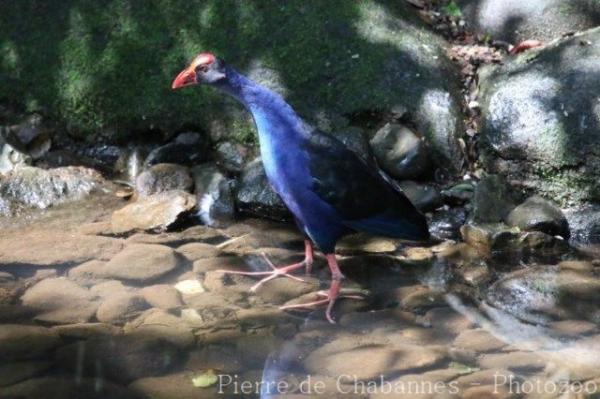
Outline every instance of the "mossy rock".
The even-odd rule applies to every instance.
[[[488,170],[508,177],[508,181],[517,182],[530,191],[540,193],[562,204],[577,203],[600,200],[600,107],[598,101],[600,66],[597,61],[600,56],[600,27],[540,49],[530,50],[523,54],[509,59],[502,65],[484,68],[480,75],[480,88],[483,118],[482,158]]]
[[[323,115],[357,117],[371,111],[384,112],[399,108],[407,110],[406,117],[430,140],[443,165],[460,165],[460,155],[455,137],[463,133],[459,111],[460,92],[456,73],[444,53],[445,43],[425,27],[412,8],[403,2],[366,0],[358,2],[339,0],[315,2],[296,1],[150,0],[139,4],[123,0],[69,0],[54,2],[30,0],[3,3],[0,7],[0,103],[9,103],[25,112],[42,111],[73,134],[95,138],[99,132],[123,137],[131,132],[155,129],[169,132],[192,126],[209,131],[224,131],[241,141],[254,141],[254,129],[248,115],[238,105],[211,89],[199,88],[174,92],[169,88],[173,78],[195,54],[201,51],[212,51],[239,69],[283,93],[305,118],[314,122]]]

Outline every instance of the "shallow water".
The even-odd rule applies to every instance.
[[[340,245],[340,262],[347,294],[360,294],[362,299],[341,299],[335,308],[336,326],[324,321],[323,310],[284,312],[277,307],[295,300],[310,301],[318,290],[327,288],[329,277],[323,257],[318,257],[313,274],[298,281],[280,277],[251,292],[255,278],[225,275],[217,269],[266,270],[263,252],[278,265],[302,258],[302,239],[292,226],[250,219],[221,230],[196,225],[170,233],[111,236],[109,220],[111,212],[124,204],[112,196],[97,196],[84,201],[0,221],[0,397],[55,398],[131,397],[164,398],[482,398],[495,397],[560,398],[593,397],[600,389],[600,285],[594,247],[566,261],[546,256],[543,263],[509,257],[486,258],[463,244],[446,242],[429,247],[413,247],[392,240],[354,236]]]

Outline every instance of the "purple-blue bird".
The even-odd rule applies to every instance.
[[[296,224],[305,236],[305,258],[302,262],[278,268],[270,264],[273,270],[262,272],[229,272],[247,275],[266,276],[254,286],[253,291],[266,282],[280,276],[299,279],[289,273],[304,266],[309,274],[313,261],[313,243],[324,253],[332,275],[330,288],[324,299],[305,304],[285,307],[310,307],[327,303],[326,319],[333,323],[331,312],[339,293],[343,276],[338,265],[335,254],[336,242],[344,235],[357,231],[415,241],[428,240],[429,234],[426,219],[388,177],[373,165],[369,165],[332,135],[317,130],[305,123],[281,96],[239,73],[220,59],[209,53],[200,53],[175,79],[172,84],[173,89],[199,84],[206,84],[216,88],[235,98],[244,105],[253,116],[258,133],[262,160],[269,182],[295,217]]]

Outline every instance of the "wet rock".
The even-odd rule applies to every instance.
[[[147,303],[154,307],[161,309],[168,310],[180,308],[183,304],[180,292],[172,286],[165,284],[159,284],[142,288],[140,291]]]
[[[403,309],[411,311],[426,309],[433,307],[446,305],[445,292],[420,285],[415,285],[413,286],[409,286],[401,287],[395,290],[395,295]]]
[[[307,370],[312,373],[336,377],[341,376],[355,377],[359,380],[368,380],[416,369],[433,366],[444,359],[446,355],[440,348],[414,345],[403,345],[387,346],[381,342],[370,340],[364,337],[360,339],[353,336],[339,338],[322,346],[308,355],[303,363]]]
[[[253,151],[249,148],[240,144],[228,141],[226,141],[219,144],[216,148],[215,154],[218,162],[221,167],[228,172],[233,173],[240,173],[248,161],[252,159]]]
[[[571,234],[571,241],[578,243],[589,243],[591,244],[600,243],[600,206],[592,204],[584,204],[586,205],[571,207],[564,210],[565,217],[567,218]]]
[[[431,171],[430,166],[429,155],[423,141],[412,131],[405,126],[388,123],[377,132],[370,142],[371,147],[378,162],[382,169],[393,177],[400,180],[415,179],[423,177]]]
[[[186,167],[180,165],[163,163],[154,165],[140,173],[136,178],[135,185],[136,190],[140,197],[146,197],[150,195],[175,190],[179,190],[187,192],[191,192],[194,182],[190,174],[190,170]]]
[[[457,2],[467,23],[481,35],[489,35],[494,39],[517,43],[524,40],[535,39],[543,41],[550,41],[557,38],[566,33],[585,30],[598,26],[600,22],[600,6],[593,1],[563,0],[536,0],[525,2],[521,2],[514,0],[500,2],[489,0],[474,2],[466,0],[458,0]]]
[[[0,242],[0,260],[3,265],[24,265],[39,267],[76,265],[93,259],[106,260],[123,248],[123,241],[113,238],[93,236],[76,236],[54,230],[51,234],[35,232],[27,233],[17,236],[4,236]],[[27,241],[26,247],[22,244]]]
[[[123,285],[122,281],[114,280],[108,280],[94,285],[90,288],[90,292],[99,297],[103,299],[109,298],[112,295],[119,292],[129,292],[133,288]],[[100,273],[103,271],[99,271]]]
[[[479,359],[479,364],[482,368],[501,369],[505,369],[517,373],[526,372],[530,373],[543,370],[546,366],[547,362],[543,357],[538,354],[531,352],[517,351],[519,352],[486,354],[482,355]]]
[[[195,184],[195,191],[198,203],[198,215],[204,224],[211,226],[221,226],[225,225],[233,220],[235,213],[235,205],[232,191],[233,185],[233,181],[225,177],[215,166],[206,164],[197,166],[192,169],[192,174]]]
[[[491,304],[521,319],[531,322],[545,324],[552,320],[569,318],[582,319],[593,318],[600,298],[600,280],[591,274],[574,272],[570,270],[562,270],[557,266],[538,266],[512,272],[492,285],[488,291],[486,300]]]
[[[569,226],[566,218],[560,209],[550,202],[538,196],[532,196],[523,203],[514,208],[507,217],[507,225],[519,227],[523,231],[540,231],[552,235],[558,235],[568,239],[570,235]]]
[[[247,269],[247,265],[242,258],[235,256],[222,256],[222,257],[199,259],[193,263],[193,269],[194,273],[205,273],[218,270],[238,270],[243,271]]]
[[[298,281],[287,278],[277,278],[264,284],[256,293],[264,302],[281,305],[291,300],[299,297],[305,294],[319,290],[319,280],[309,276],[301,276],[303,281]]]
[[[85,378],[77,380],[70,376],[66,377],[54,376],[49,377],[42,377],[27,380],[12,386],[3,388],[2,393],[6,398],[21,398],[32,399],[36,398],[57,399],[75,398],[98,399],[136,399],[135,394],[125,388],[108,381],[97,378]]]
[[[13,324],[2,324],[0,327],[0,358],[7,360],[11,360],[32,359],[42,357],[50,351],[60,345],[61,341],[57,333],[48,328],[37,326]]]
[[[160,245],[140,244],[131,244],[118,254],[113,257],[105,266],[102,271],[102,275],[107,278],[111,278],[138,283],[146,283],[154,281],[174,270],[179,266],[180,260],[174,250],[168,247]]]
[[[460,228],[465,223],[467,216],[464,208],[455,207],[457,208],[440,209],[434,212],[428,224],[430,232],[433,236],[442,239],[457,239],[460,235]]]
[[[126,383],[142,377],[160,375],[166,373],[180,361],[180,352],[175,345],[165,340],[152,337],[147,337],[142,334],[128,334],[109,337],[96,337],[59,348],[56,352],[56,363],[69,370],[77,370],[85,375],[96,376],[99,366],[108,379]]]
[[[39,309],[41,312],[36,314],[35,319],[42,322],[54,324],[68,324],[88,321],[92,318],[98,307],[95,296],[88,290],[64,278],[55,278],[41,281],[26,291],[21,300],[24,305]]]
[[[191,328],[183,319],[159,309],[151,309],[132,322],[125,326],[125,332],[130,332],[147,337],[152,337],[166,341],[181,349],[188,349],[194,345],[196,340]]]
[[[473,322],[461,314],[449,307],[439,307],[428,310],[422,317],[416,320],[424,326],[439,329],[456,335],[473,326]]]
[[[442,199],[440,193],[434,186],[421,184],[407,180],[399,183],[400,188],[418,210],[425,212],[436,209],[442,205]]]
[[[45,209],[51,206],[84,198],[93,192],[101,190],[107,184],[100,174],[94,170],[81,167],[68,167],[46,170],[34,167],[24,166],[7,173],[0,182],[0,199],[9,204],[11,209],[15,209],[19,207]]]
[[[480,223],[495,223],[504,221],[516,204],[515,195],[510,187],[503,178],[495,175],[489,175],[482,179],[475,188],[472,202],[473,206],[472,216],[474,221]]]
[[[598,327],[594,323],[582,320],[564,320],[560,321],[549,323],[548,327],[556,334],[563,337],[576,338],[587,335],[597,332]]]
[[[462,332],[457,336],[453,344],[456,347],[474,351],[480,353],[494,352],[499,351],[506,346],[506,344],[493,336],[488,332],[482,329],[470,329]]]
[[[106,262],[97,260],[91,260],[69,270],[68,274],[68,278],[73,281],[81,285],[86,286],[90,286],[98,283],[103,280],[99,275]]]
[[[191,243],[185,244],[177,248],[177,252],[181,253],[185,257],[192,262],[201,259],[214,258],[223,255],[222,251],[213,245],[197,242],[193,242]]]
[[[445,189],[440,192],[445,202],[450,205],[461,205],[469,201],[473,198],[474,192],[474,188],[473,184],[468,182],[464,183],[460,183]]]
[[[28,306],[24,306],[17,304],[0,304],[0,323],[8,323],[21,322],[33,319],[33,318],[38,311],[37,309]],[[16,300],[20,295],[20,293],[17,293],[14,298]]]
[[[113,324],[122,324],[139,316],[142,312],[150,307],[142,295],[128,292],[118,292],[104,300],[97,309],[96,315],[97,319],[101,322]]]
[[[368,162],[372,162],[371,148],[367,139],[364,130],[355,126],[348,126],[334,133],[335,137],[341,141],[345,146],[357,155]]]
[[[175,164],[191,166],[198,164],[207,160],[210,153],[210,143],[207,135],[193,132],[181,133],[171,142],[152,150],[145,159],[144,164],[147,167],[159,164]]]
[[[218,392],[218,387],[214,386],[205,388],[199,388],[193,385],[194,378],[198,376],[199,371],[187,371],[163,376],[142,378],[135,381],[128,386],[131,390],[145,398],[162,399],[170,399],[174,398],[183,399],[211,399],[225,395]]]
[[[110,324],[102,323],[77,323],[75,324],[61,325],[52,327],[52,330],[56,332],[60,337],[68,339],[85,339],[100,336],[112,336],[121,334],[121,329],[118,327]]]
[[[555,256],[567,253],[571,250],[567,242],[553,236],[540,232],[521,232],[516,228],[510,228],[503,224],[484,224],[478,225],[472,224],[468,224],[461,227],[461,233],[465,242],[474,247],[483,254],[491,255],[497,257],[539,257],[543,259],[549,259]]]
[[[340,254],[353,254],[376,253],[388,253],[396,251],[399,245],[399,242],[393,239],[384,237],[378,237],[363,233],[358,233],[349,235],[341,239],[338,243],[336,247]]]
[[[278,220],[290,219],[290,214],[285,205],[269,184],[260,157],[247,165],[242,173],[236,193],[236,203],[240,209],[255,215]]]
[[[11,362],[0,364],[0,387],[12,385],[40,374],[49,369],[52,365],[52,363],[48,361],[23,361],[19,362]]]
[[[596,78],[599,68],[594,62],[600,51],[600,29],[592,29],[564,40],[560,40],[538,50],[531,50],[500,65],[482,69],[480,75],[480,96],[484,118],[482,134],[482,159],[486,169],[503,175],[527,189],[554,200],[560,204],[594,202],[600,197],[599,160],[598,141],[600,136],[595,119],[596,112],[595,101],[600,84]]]
[[[174,190],[148,196],[128,205],[121,209],[114,212],[111,218],[111,228],[114,234],[120,234],[136,230],[165,230],[194,209],[196,205],[196,198],[191,194],[178,190]]]

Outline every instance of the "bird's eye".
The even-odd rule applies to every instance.
[[[208,71],[208,65],[204,64],[205,65],[199,65],[197,69],[197,71],[204,73]]]

